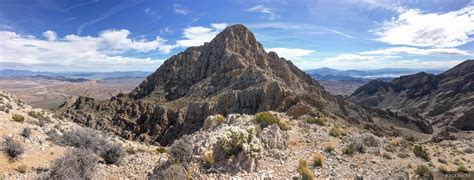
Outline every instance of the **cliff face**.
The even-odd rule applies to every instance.
[[[234,25],[227,28],[215,37],[212,41],[201,46],[188,48],[183,52],[171,57],[135,89],[129,94],[121,94],[106,101],[98,101],[85,97],[80,97],[74,102],[72,101],[63,105],[64,114],[76,121],[98,129],[114,132],[128,138],[167,144],[182,135],[196,131],[201,127],[205,118],[212,114],[246,113],[251,114],[262,111],[274,111],[285,112],[295,118],[305,114],[316,116],[325,116],[333,119],[340,118],[360,124],[364,122],[370,123],[374,122],[371,112],[359,106],[340,97],[333,96],[326,91],[313,79],[295,66],[289,61],[279,57],[275,52],[266,53],[261,44],[257,42],[252,32],[242,25]],[[383,113],[381,119],[397,121],[398,117],[392,116]],[[404,124],[413,124],[417,119],[412,118]]]
[[[404,76],[397,78],[390,82],[373,81],[359,88],[351,95],[350,99],[363,105],[371,107],[416,113],[442,127],[446,127],[451,126],[461,130],[474,130],[474,118],[473,114],[474,110],[474,60],[468,60],[439,75],[435,75],[424,73],[419,73],[414,75]]]

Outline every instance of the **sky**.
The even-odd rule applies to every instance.
[[[340,69],[414,68],[433,69],[448,69],[465,60],[474,58],[474,0],[408,0],[404,1],[382,0],[222,0],[185,0],[181,1],[163,0],[34,0],[0,0],[0,69],[18,69],[61,72],[66,71],[154,71],[168,58],[192,46],[197,46],[209,41],[227,26],[234,24],[243,24],[251,30],[267,52],[274,51],[304,70],[325,67]]]

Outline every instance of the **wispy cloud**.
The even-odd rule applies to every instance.
[[[190,13],[191,11],[188,9],[183,7],[182,5],[175,3],[174,5],[173,3],[174,12],[178,14],[186,15]]]
[[[255,12],[262,13],[268,15],[264,18],[266,18],[270,20],[274,20],[280,17],[279,16],[279,15],[274,12],[275,10],[271,8],[269,8],[263,5],[257,5],[244,10],[250,12]]]
[[[474,39],[470,36],[474,35],[474,3],[472,3],[467,6],[459,10],[445,13],[426,13],[416,9],[409,9],[400,13],[399,16],[388,21],[385,21],[376,28],[372,30],[378,36],[377,40],[383,42],[396,45],[406,45],[422,47],[455,47],[474,41]]]
[[[144,11],[145,14],[150,17],[156,20],[160,19],[161,17],[158,13],[158,12],[150,8],[145,8]]]
[[[310,24],[291,23],[281,22],[271,22],[269,23],[263,23],[247,24],[253,29],[276,29],[291,30],[295,30],[306,33],[313,33],[318,32],[318,34],[326,34],[330,33],[342,36],[346,38],[355,38],[353,36],[343,32],[336,30],[332,28]]]
[[[77,17],[70,17],[72,18],[68,18],[64,20],[64,22],[71,21],[75,19],[77,19]]]
[[[66,8],[61,10],[61,12],[63,12],[76,8],[83,6],[84,6],[92,4],[99,3],[99,0],[95,0],[93,1],[82,3],[77,4]]]
[[[471,55],[470,53],[463,50],[458,49],[454,48],[436,48],[430,49],[432,48],[425,49],[409,47],[392,47],[390,48],[367,51],[359,53],[359,54],[370,55],[393,55],[397,54],[418,55],[457,55],[466,56]]]
[[[108,10],[103,14],[97,18],[89,21],[80,25],[77,30],[77,34],[81,34],[83,30],[89,26],[104,20],[127,8],[140,4],[144,2],[144,0],[127,0],[113,7]]]

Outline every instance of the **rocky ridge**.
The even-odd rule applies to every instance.
[[[280,57],[274,52],[266,53],[261,44],[257,42],[252,32],[243,25],[232,25],[221,32],[210,42],[200,46],[188,48],[183,52],[173,56],[167,60],[132,92],[128,94],[120,94],[106,101],[99,101],[86,97],[80,97],[63,105],[61,110],[65,116],[75,121],[97,129],[116,133],[128,139],[138,140],[148,142],[158,142],[164,145],[170,144],[173,140],[185,134],[189,134],[200,129],[207,116],[214,114],[220,114],[225,115],[233,113],[253,114],[263,111],[271,111],[285,112],[294,118],[304,115],[308,115],[333,119],[344,119],[360,126],[366,125],[380,129],[386,129],[390,126],[406,128],[427,133],[433,132],[430,125],[415,116],[407,115],[399,115],[395,116],[379,110],[375,112],[361,107],[338,96],[334,96],[329,93],[307,74],[300,70],[289,61]],[[380,125],[387,128],[376,127]]]
[[[467,130],[474,130],[474,97],[474,60],[468,60],[438,75],[435,75],[422,72],[417,74],[400,77],[388,82],[374,80],[356,90],[350,97],[351,100],[363,105],[376,108],[387,109],[393,112],[403,112],[411,114],[417,114],[439,127],[450,131]]]

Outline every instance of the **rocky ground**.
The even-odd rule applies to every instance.
[[[226,117],[214,116],[207,118],[202,129],[180,139],[187,142],[192,151],[192,157],[186,167],[187,176],[196,179],[219,179],[233,177],[256,179],[267,177],[275,179],[289,179],[293,177],[301,177],[297,169],[300,160],[306,160],[311,173],[318,178],[348,178],[361,177],[373,179],[404,177],[417,177],[415,170],[421,165],[425,165],[435,173],[441,169],[449,171],[457,171],[461,166],[472,171],[474,144],[472,133],[468,132],[458,136],[457,140],[447,140],[436,143],[427,138],[412,139],[401,136],[397,137],[379,137],[372,134],[368,131],[355,126],[351,126],[345,121],[338,119],[325,119],[323,125],[307,121],[309,117],[303,116],[297,119],[293,119],[283,113],[271,112],[272,116],[279,118],[279,123],[262,128],[256,123],[254,115],[231,114]],[[48,133],[52,130],[63,132],[73,129],[81,129],[82,127],[58,116],[51,112],[29,106],[7,93],[0,93],[0,136],[3,142],[6,137],[12,137],[25,146],[25,152],[13,162],[3,151],[0,155],[0,179],[28,179],[47,176],[54,161],[73,148],[55,143],[50,140]],[[109,165],[100,161],[94,172],[94,179],[146,179],[154,170],[173,158],[173,153],[168,153],[172,147],[168,147],[163,153],[158,152],[159,146],[147,145],[125,140],[112,135],[107,135],[109,141],[119,143],[127,152],[120,165]],[[223,154],[223,139],[233,137],[228,132],[243,132],[248,142],[233,151],[234,155]],[[356,152],[350,156],[344,152],[347,147],[356,142],[360,142],[364,147],[364,152]],[[427,150],[430,160],[425,160],[413,154],[413,148],[420,144]],[[319,154],[322,159],[322,166],[313,166],[313,153]],[[12,114],[18,114],[26,118],[23,122],[12,121]],[[30,128],[32,132],[31,136],[25,137],[21,135],[25,128]],[[42,113],[40,118],[29,115],[32,111]],[[26,171],[21,170],[20,166],[27,166]]]

